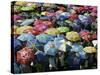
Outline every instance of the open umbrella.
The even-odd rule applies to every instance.
[[[60,27],[56,29],[60,30],[58,31],[61,33],[69,32],[70,29],[67,27]]]
[[[44,34],[37,35],[36,38],[40,43],[47,43],[49,41],[53,40],[53,37],[49,35],[42,33]]]
[[[20,9],[23,11],[27,11],[34,10],[32,9],[34,8],[25,6]]]
[[[23,34],[24,32],[24,30],[28,29],[32,29],[34,27],[28,26],[22,26],[18,28],[17,27],[16,33],[19,34]]]
[[[82,37],[82,39],[88,42],[91,40],[90,32],[87,30],[83,30],[80,32],[80,36]]]
[[[86,58],[86,54],[83,50],[83,46],[76,43],[72,45],[72,47],[71,51],[77,52],[80,56],[81,59],[85,59]]]
[[[14,4],[21,6],[25,6],[27,3],[28,2],[22,1],[18,1]]]
[[[73,41],[73,42],[81,40],[80,39],[80,37],[78,33],[74,31],[72,31],[67,33],[66,32],[66,37],[69,41]]]
[[[44,45],[44,50],[45,54],[53,56],[55,56],[57,52],[57,50],[53,41],[49,41],[48,43]]]
[[[44,24],[39,24],[33,27],[35,28],[32,28],[38,31],[42,32],[48,28],[48,26]]]
[[[19,25],[22,26],[26,26],[32,24],[34,21],[34,19],[26,19]]]
[[[26,46],[30,48],[34,48],[34,44],[38,43],[37,42],[37,40],[36,40],[34,35],[30,33],[26,33],[22,34],[16,38],[21,41],[27,41],[27,42]]]
[[[38,61],[44,61],[45,59],[45,53],[43,52],[38,50],[35,54],[37,58]]]
[[[50,28],[45,31],[43,32],[50,35],[55,35],[59,34],[59,31],[55,28]]]
[[[19,51],[19,49],[22,45],[20,41],[21,40],[19,40],[15,38],[14,39],[14,45],[15,53],[18,49]]]
[[[87,46],[89,47],[85,47],[83,50],[87,53],[96,53],[97,51],[95,50],[97,49],[91,46]]]
[[[35,29],[27,29],[23,31],[26,33],[32,33],[33,35],[37,35],[41,33],[41,32]]]
[[[16,58],[18,63],[27,65],[31,63],[33,61],[34,57],[34,51],[33,53],[32,49],[30,49],[26,47],[21,50],[17,52],[17,54]]]

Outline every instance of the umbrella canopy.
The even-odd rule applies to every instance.
[[[60,30],[58,31],[61,33],[69,32],[70,29],[67,27],[60,27],[56,29]]]
[[[53,40],[53,37],[49,35],[42,33],[44,34],[37,35],[36,38],[40,43],[47,43],[49,41]]]
[[[44,61],[45,57],[45,53],[41,51],[38,50],[35,54],[37,58],[38,61]]]
[[[76,43],[72,45],[72,47],[71,51],[77,52],[80,56],[81,59],[85,59],[87,57],[85,56],[86,54],[83,50],[83,46]]]
[[[39,31],[35,29],[27,29],[23,31],[26,33],[33,33],[31,34],[36,35],[40,34],[40,31]]]
[[[36,41],[35,36],[30,33],[24,33],[26,34],[21,34],[21,35],[17,37],[17,39],[23,41],[27,41],[27,42],[26,46],[30,48],[34,48],[34,44],[36,44],[37,40]]]
[[[21,50],[17,52],[17,57],[16,55],[17,62],[21,64],[26,64],[24,65],[29,64],[33,61],[34,57],[34,51],[33,53],[32,49],[30,49],[26,47]]]
[[[41,24],[37,25],[33,28],[36,30],[42,32],[48,28],[48,26],[44,24]]]
[[[53,41],[49,41],[45,46],[44,44],[44,50],[45,54],[53,56],[55,56],[57,52],[57,49],[56,49]]]
[[[50,35],[55,35],[59,34],[59,31],[55,28],[50,28],[45,31],[43,32]]]
[[[83,50],[87,53],[96,53],[96,48],[95,48],[91,46],[87,46],[89,47],[85,47]]]
[[[25,6],[27,3],[28,2],[22,1],[18,1],[14,4],[21,6]]]
[[[17,27],[16,33],[19,34],[23,34],[26,29],[32,29],[34,27],[28,26],[22,26],[18,28]]]
[[[26,19],[19,25],[22,26],[26,26],[32,24],[34,21],[34,19]]]
[[[23,11],[30,11],[34,10],[34,8],[30,6],[25,6],[20,9]]]
[[[80,40],[80,37],[78,33],[74,31],[73,31],[66,33],[66,37],[69,41],[73,41],[74,42]]]
[[[19,50],[22,45],[23,44],[19,41],[21,40],[19,40],[15,38],[14,38],[13,42],[14,40],[14,53],[15,53]]]
[[[82,38],[84,40],[88,42],[91,40],[90,32],[86,30],[82,30],[80,33],[80,35]]]

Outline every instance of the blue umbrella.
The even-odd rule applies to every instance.
[[[36,38],[40,43],[47,43],[49,41],[53,40],[53,37],[50,35],[46,34],[42,33],[44,34],[37,35]]]
[[[34,44],[38,43],[37,42],[37,40],[36,40],[34,35],[30,33],[23,33],[25,34],[21,34],[17,39],[23,41],[27,41],[27,42],[26,46],[30,48],[33,48]]]
[[[22,45],[23,44],[19,41],[21,40],[19,40],[15,38],[14,38],[13,42],[14,40],[14,53],[15,53],[19,50]]]
[[[86,54],[83,50],[83,46],[81,45],[79,45],[75,43],[75,44],[72,45],[72,47],[71,51],[75,51],[75,52],[79,53],[81,59],[85,59],[87,57],[85,56]]]
[[[51,18],[47,16],[43,16],[39,18],[42,20],[49,20]]]
[[[55,45],[60,41],[64,39],[64,37],[60,35],[58,35],[55,39],[54,37],[54,41]]]
[[[38,61],[44,61],[45,59],[45,53],[43,52],[38,50],[35,54],[37,58]]]
[[[55,56],[57,52],[57,50],[54,45],[54,43],[55,42],[51,41],[49,42],[45,45],[44,46],[44,50],[45,54],[53,56]]]
[[[32,24],[34,21],[34,19],[27,19],[23,21],[20,25],[20,26],[24,26]]]

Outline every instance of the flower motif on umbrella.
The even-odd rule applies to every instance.
[[[28,65],[34,60],[34,51],[33,53],[32,49],[30,49],[26,47],[21,50],[17,52],[17,54],[16,58],[18,63]]]

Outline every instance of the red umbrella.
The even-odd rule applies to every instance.
[[[35,29],[27,29],[23,32],[28,33],[32,33],[33,35],[37,35],[41,33],[41,32]]]
[[[82,39],[88,42],[91,40],[90,32],[86,30],[84,30],[80,32],[80,37],[81,35]]]
[[[26,65],[30,64],[34,59],[34,51],[33,53],[32,49],[26,47],[21,50],[17,52],[17,57],[16,55],[17,61],[18,63]]]

